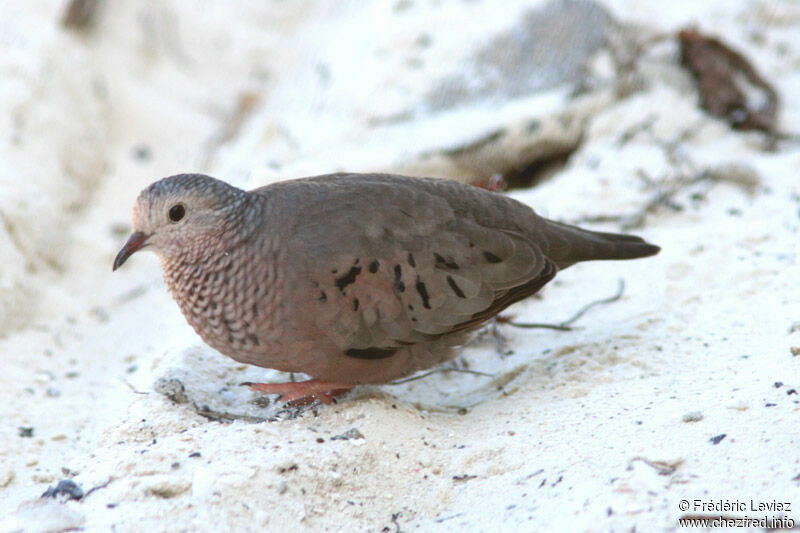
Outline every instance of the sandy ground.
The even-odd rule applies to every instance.
[[[536,48],[517,33],[528,9],[550,9],[541,2],[300,2],[238,3],[123,0],[103,7],[92,31],[67,31],[59,24],[65,1],[41,0],[0,5],[0,358],[0,531],[45,531],[78,528],[89,531],[316,531],[677,530],[679,517],[707,511],[696,503],[742,503],[725,516],[800,518],[800,355],[800,322],[797,253],[800,218],[800,144],[785,141],[769,152],[762,134],[737,132],[699,110],[691,78],[678,67],[675,39],[659,42],[641,56],[623,92],[609,53],[592,60],[591,74],[569,68],[595,48],[592,28],[613,26],[639,38],[673,32],[690,23],[721,37],[748,56],[783,98],[779,128],[800,133],[800,5],[785,1],[644,2],[617,0],[578,9],[579,39],[556,26],[532,70],[503,70],[515,41]],[[112,276],[110,264],[129,231],[129,212],[138,191],[159,176],[201,170],[245,187],[332,170],[428,169],[453,178],[461,163],[429,156],[503,130],[510,152],[529,150],[534,124],[562,124],[546,138],[581,139],[566,165],[540,186],[512,193],[549,217],[574,222],[611,214],[628,224],[657,194],[675,190],[671,204],[651,209],[634,231],[664,248],[658,257],[642,261],[579,265],[560,275],[540,296],[508,310],[519,321],[559,323],[593,300],[611,297],[625,281],[622,298],[586,313],[570,332],[502,326],[503,350],[489,332],[464,349],[456,366],[482,373],[442,372],[407,384],[360,388],[340,403],[293,418],[237,384],[287,378],[274,371],[238,365],[206,347],[187,325],[165,290],[155,256],[138,255]],[[63,479],[72,479],[85,493],[81,501],[39,497]],[[240,418],[222,423],[197,412],[208,409]],[[577,117],[577,131],[557,113]],[[620,221],[592,227],[619,231]]]

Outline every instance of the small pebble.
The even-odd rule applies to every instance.
[[[688,412],[682,416],[681,420],[686,423],[698,422],[704,419],[703,414],[699,411],[691,411],[693,412]]]
[[[62,480],[54,487],[50,487],[40,496],[43,498],[55,498],[62,495],[66,496],[65,500],[81,500],[84,496],[84,490],[72,480],[66,479],[68,480]]]
[[[186,392],[185,387],[181,381],[175,378],[164,378],[162,377],[157,380],[153,386],[155,391],[162,394],[177,404],[183,404],[189,402]]]
[[[351,428],[342,434],[331,437],[331,440],[340,440],[361,439],[366,438],[361,434],[359,430],[355,428]]]
[[[8,486],[13,482],[16,477],[16,474],[14,470],[9,468],[7,470],[0,472],[0,488],[4,488]]]
[[[710,442],[714,445],[716,445],[720,443],[726,436],[726,434],[720,434],[709,439]]]
[[[34,434],[34,428],[32,427],[25,427],[22,426],[18,427],[18,435],[19,437],[28,438],[32,438]]]
[[[265,395],[254,397],[249,403],[256,406],[260,408],[264,408],[268,407],[271,403],[271,399]]]
[[[137,160],[143,162],[150,161],[152,154],[150,147],[144,144],[139,144],[134,147],[132,151],[133,157]]]

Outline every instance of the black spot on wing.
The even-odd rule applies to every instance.
[[[323,303],[327,301],[327,296],[325,292],[323,291],[321,291],[319,298],[318,296],[318,301]]]
[[[353,303],[353,310],[356,311],[360,308],[359,307],[360,303],[358,298],[354,298]]]
[[[422,299],[423,307],[427,309],[431,309],[429,301],[429,296],[425,284],[418,278],[415,286],[417,291]]]
[[[394,288],[399,292],[404,292],[405,286],[402,280],[402,270],[400,265],[395,265],[394,270],[395,278],[393,284]]]
[[[434,253],[435,259],[435,265],[438,269],[443,267],[453,270],[459,270],[459,265],[451,258],[446,258],[437,253]]]
[[[414,257],[412,253],[409,253],[408,256],[408,262],[411,267],[416,267],[416,263]]]
[[[357,349],[353,348],[349,349],[344,353],[347,355],[359,359],[364,359],[371,360],[388,358],[398,351],[398,348],[369,347],[364,349]]]
[[[447,276],[447,281],[450,287],[456,295],[460,298],[465,298],[465,294],[463,292],[452,277],[451,276]]]
[[[355,282],[356,278],[362,272],[362,268],[358,266],[353,266],[347,273],[341,276],[335,280],[336,286],[343,292],[345,287]]]
[[[378,271],[380,263],[376,260],[374,260],[369,264],[368,268],[369,272],[374,274]]]
[[[489,251],[485,251],[484,250],[483,255],[487,262],[492,263],[498,263],[502,261],[502,259],[496,255]]]

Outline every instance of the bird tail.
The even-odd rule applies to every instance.
[[[594,231],[587,230],[570,225],[548,220],[548,240],[552,247],[547,253],[561,269],[580,261],[602,260],[618,260],[633,259],[651,256],[656,254],[660,251],[660,247],[648,243],[638,236]]]

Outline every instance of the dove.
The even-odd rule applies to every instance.
[[[280,395],[283,401],[329,403],[357,385],[387,383],[452,359],[474,330],[509,306],[536,293],[560,271],[580,261],[632,259],[655,255],[661,249],[636,236],[592,231],[542,218],[530,207],[507,196],[449,180],[392,175],[339,173],[277,182],[248,192],[203,174],[182,174],[164,178],[143,189],[133,208],[133,232],[114,260],[115,271],[137,250],[153,250],[160,260],[165,282],[189,324],[209,346],[241,363],[308,375],[310,380],[288,383],[248,383],[254,391]]]

